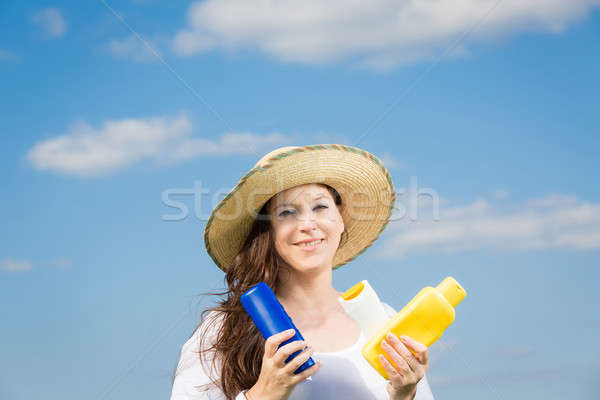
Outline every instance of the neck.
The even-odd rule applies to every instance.
[[[295,320],[312,320],[316,322],[322,322],[334,314],[339,312],[343,309],[337,300],[340,295],[332,286],[332,268],[325,268],[315,272],[307,273],[300,272],[291,267],[288,273],[283,273],[281,278],[277,296],[288,313]]]

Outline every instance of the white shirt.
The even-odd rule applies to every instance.
[[[320,369],[311,377],[299,383],[290,395],[289,400],[325,400],[341,398],[359,400],[388,400],[389,396],[386,390],[387,381],[367,362],[361,354],[361,350],[367,339],[362,331],[359,338],[351,347],[335,352],[316,352],[312,355],[313,360],[322,362]],[[198,391],[199,386],[210,383],[210,377],[218,377],[220,369],[218,365],[210,372],[211,361],[213,354],[204,351],[202,362],[198,354],[200,334],[208,329],[204,349],[207,342],[214,338],[217,324],[206,324],[219,316],[214,311],[208,314],[207,318],[187,342],[183,345],[172,390],[171,400],[227,400],[222,392],[216,385],[211,385],[208,391]],[[415,400],[434,400],[425,375],[417,385],[417,391]],[[386,303],[382,303],[391,318],[396,314],[395,310]],[[235,399],[240,400],[246,400],[244,392],[240,392]]]

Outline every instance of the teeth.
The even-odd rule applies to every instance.
[[[310,246],[315,245],[321,242],[321,240],[316,240],[316,241],[305,243],[301,243],[298,245],[302,246],[307,247],[305,246]]]

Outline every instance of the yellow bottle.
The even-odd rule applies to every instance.
[[[398,337],[406,335],[428,347],[440,338],[445,329],[454,321],[455,315],[454,307],[465,298],[466,292],[454,278],[448,276],[436,288],[430,287],[425,287],[403,308],[392,318],[385,322],[382,327],[377,327],[376,333],[372,335],[362,349],[362,353],[365,358],[385,379],[389,379],[388,375],[379,360],[379,354],[383,354],[391,362],[381,347],[381,343],[388,332],[392,332]],[[366,281],[362,281],[345,292],[341,297],[341,302],[351,300],[359,296],[366,286],[376,296]]]

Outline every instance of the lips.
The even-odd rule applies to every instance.
[[[324,239],[319,239],[315,241],[312,241],[317,243],[309,245],[303,244],[295,244],[300,250],[305,251],[311,251],[321,247],[324,241]],[[307,242],[310,243],[312,242]]]
[[[322,239],[317,238],[310,240],[307,241],[303,241],[299,242],[293,244],[295,245],[303,245],[307,243],[316,242],[320,242],[325,239]]]

